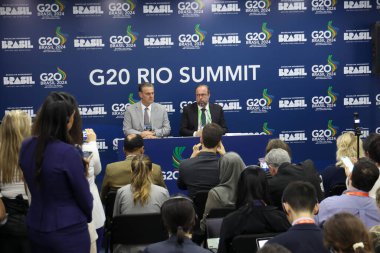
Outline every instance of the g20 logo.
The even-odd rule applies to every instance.
[[[39,45],[44,46],[57,46],[61,45],[61,41],[62,42],[60,38],[58,37],[40,37],[38,41],[39,43]]]
[[[130,107],[130,103],[126,103],[126,104],[121,103],[117,104],[118,103],[112,105],[112,111],[115,112],[124,112],[129,105]]]
[[[52,12],[56,13],[60,11],[60,6],[57,4],[38,4],[37,7],[37,11],[40,12]]]
[[[40,78],[40,80],[46,82],[50,81],[54,81],[59,82],[64,81],[64,76],[60,73],[56,72],[58,73],[41,73]]]
[[[312,98],[312,104],[332,104],[333,102],[331,97],[329,96],[315,96],[313,97]]]
[[[110,85],[115,85],[119,84],[126,85],[129,83],[130,79],[130,74],[128,70],[129,69],[121,69],[118,71],[114,69],[109,69],[105,71],[101,69],[95,69],[91,71],[89,75],[89,79],[92,84],[96,86],[105,85],[103,84]]]
[[[179,2],[178,5],[178,9],[181,11],[187,11],[189,10],[196,11],[201,9],[201,7],[198,2],[194,1],[192,2]]]
[[[109,41],[110,41],[111,44],[130,44],[132,41],[131,37],[126,35],[127,36],[111,36]]]
[[[202,42],[199,35],[197,34],[180,34],[178,38],[180,43],[198,43]]]
[[[311,4],[313,8],[319,8],[323,7],[328,8],[326,7],[330,7],[334,6],[332,4],[332,0],[312,0]]]
[[[258,33],[256,32],[254,33],[247,33],[246,36],[246,40],[249,41],[263,41],[267,39],[267,35],[263,32]]]
[[[174,180],[178,180],[178,177],[179,171],[162,171],[163,177],[164,180],[169,181]]]
[[[183,109],[184,107],[193,103],[193,101],[181,101],[180,104],[180,108]]]
[[[327,30],[325,31],[314,31],[311,33],[312,39],[332,39],[332,35],[331,31]]]
[[[315,73],[331,73],[332,71],[332,66],[327,64],[328,65],[313,65],[312,68],[312,72]]]
[[[329,129],[322,129],[320,130],[313,130],[312,133],[312,137],[315,138],[330,138],[335,136],[335,134],[333,134],[333,132]]]
[[[110,3],[109,6],[109,10],[113,12],[122,12],[120,11],[127,12],[132,11],[131,5],[128,3]]]
[[[248,9],[264,9],[268,8],[268,6],[267,1],[260,0],[258,1],[246,1],[245,6]]]
[[[268,105],[268,103],[266,99],[262,98],[259,99],[257,98],[253,99],[248,99],[246,103],[247,106],[252,107],[259,107],[257,106],[263,107]]]

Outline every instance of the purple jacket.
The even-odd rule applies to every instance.
[[[31,193],[31,203],[27,217],[27,225],[32,229],[43,232],[49,232],[58,230],[73,225],[81,223],[86,223],[92,221],[92,211],[93,199],[89,189],[89,185],[84,173],[84,168],[80,152],[72,145],[59,141],[51,141],[46,147],[40,177],[40,184],[37,183],[35,175],[36,171],[34,154],[36,149],[37,139],[33,137],[23,142],[20,153],[19,162],[24,175],[25,180]]]

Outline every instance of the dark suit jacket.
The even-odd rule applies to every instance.
[[[198,108],[197,103],[193,103],[183,108],[183,111],[180,126],[180,135],[183,136],[193,136],[193,133],[198,130]],[[209,103],[209,106],[211,117],[212,122],[217,124],[222,127],[223,131],[224,135],[228,130],[225,122],[224,115],[222,107],[216,104]]]
[[[193,242],[189,239],[185,239],[182,245],[177,244],[177,238],[176,236],[172,236],[167,240],[153,244],[152,244],[145,248],[146,249],[142,252],[145,253],[179,253],[177,252],[186,253],[209,253],[211,252],[199,246]]]
[[[319,202],[323,200],[324,194],[321,188],[321,180],[318,173],[315,168],[313,163],[311,160],[307,160],[297,165],[295,164],[285,163],[281,164],[278,169],[278,173],[272,178],[268,180],[269,187],[272,204],[282,210],[282,205],[281,201],[283,192],[286,187],[290,182],[297,181],[306,181],[311,183],[315,187],[317,194],[318,200]]]
[[[230,245],[234,237],[238,235],[245,234],[277,233],[285,232],[290,226],[285,214],[283,212],[272,206],[256,206],[252,203],[249,203],[230,214],[223,219],[220,234],[218,253],[223,253],[232,252]]]
[[[300,224],[292,226],[286,233],[283,233],[269,240],[268,243],[276,243],[281,245],[287,248],[293,253],[328,253],[329,251],[324,247],[323,242],[323,238],[321,229],[314,224]]]
[[[110,190],[115,190],[126,185],[131,183],[132,175],[131,162],[134,156],[129,156],[123,161],[115,162],[107,165],[102,185],[101,192],[101,198],[103,202],[107,195]],[[153,185],[154,184],[162,187],[167,188],[165,183],[163,179],[161,168],[159,165],[152,163],[152,172],[151,177]]]
[[[87,227],[87,223],[92,220],[92,216],[93,198],[90,190],[88,181],[85,176],[85,172],[80,152],[72,145],[59,141],[52,141],[48,143],[44,152],[44,159],[42,165],[40,177],[40,184],[37,183],[35,176],[36,169],[34,156],[37,142],[35,137],[25,140],[21,148],[19,161],[26,182],[32,195],[32,201],[27,216],[27,225],[34,230],[42,232],[50,232],[78,224],[83,224]]]
[[[219,157],[215,153],[209,152],[202,152],[196,157],[187,159],[181,161],[179,168],[179,176],[177,181],[177,185],[179,189],[185,190],[187,189],[191,198],[193,198],[196,192],[204,190],[209,190],[219,184],[219,169],[218,165]]]

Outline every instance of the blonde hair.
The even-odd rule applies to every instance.
[[[16,182],[21,180],[20,176],[21,172],[18,161],[19,155],[20,150],[22,142],[25,138],[29,137],[31,133],[31,119],[29,115],[23,111],[19,110],[14,110],[5,114],[2,120],[2,124],[0,130],[0,181],[3,183],[9,183]]]
[[[150,196],[150,191],[152,182],[150,178],[150,173],[152,169],[152,163],[149,157],[145,155],[138,155],[133,158],[131,164],[132,172],[131,187],[133,194],[133,199],[135,206],[139,201],[142,206],[146,204]]]
[[[349,131],[339,136],[336,142],[337,147],[336,156],[336,166],[339,167],[343,167],[343,162],[341,161],[341,157],[345,156],[350,157],[357,157],[357,138],[354,133],[354,132]],[[364,157],[364,152],[362,142],[359,138],[359,158]]]

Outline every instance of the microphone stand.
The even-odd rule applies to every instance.
[[[360,152],[359,148],[360,148],[359,144],[361,132],[361,129],[359,124],[360,124],[359,114],[356,112],[354,112],[354,131],[357,141],[357,160],[359,160],[359,154]]]

